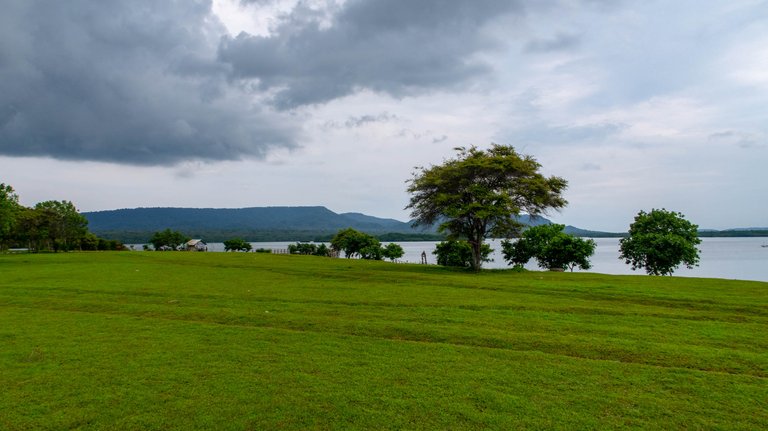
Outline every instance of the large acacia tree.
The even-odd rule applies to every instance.
[[[546,177],[539,172],[541,166],[532,156],[518,154],[512,146],[494,144],[486,151],[473,146],[469,148],[456,148],[456,157],[428,168],[418,167],[409,181],[408,192],[412,195],[407,209],[412,209],[411,215],[416,225],[438,225],[438,230],[453,239],[465,238],[473,250],[472,269],[479,270],[482,264],[482,247],[487,237],[508,238],[518,234],[522,226],[517,219],[522,212],[536,217],[550,209],[560,209],[568,203],[561,195],[567,186],[567,181],[559,177]]]

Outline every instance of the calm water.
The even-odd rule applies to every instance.
[[[703,238],[700,247],[700,265],[694,269],[680,268],[674,272],[674,276],[705,277],[763,281],[768,282],[768,247],[760,247],[768,244],[768,238]],[[630,266],[618,259],[618,238],[596,238],[597,248],[591,260],[593,266],[590,272],[610,274],[645,274],[642,270],[632,271]],[[426,251],[429,264],[435,264],[435,257],[432,253],[437,242],[399,242],[405,252],[401,261],[419,263],[422,251]],[[494,251],[492,257],[495,261],[484,264],[485,268],[506,268],[507,266],[502,257],[500,241],[494,240],[490,244]],[[288,245],[296,242],[251,242],[253,248],[286,249]],[[209,251],[224,251],[223,243],[209,243]],[[532,260],[526,268],[537,270],[536,264]],[[140,250],[142,245],[137,245],[135,249]]]
[[[768,281],[768,247],[760,247],[764,244],[768,245],[768,238],[702,238],[699,266],[693,269],[680,268],[673,274],[679,276]],[[597,245],[595,253],[590,260],[592,264],[591,272],[610,274],[645,274],[642,270],[632,271],[631,267],[618,258],[619,252],[619,238],[596,238]],[[417,242],[413,243],[400,243],[406,253],[402,260],[418,263],[422,251],[427,251],[428,262],[435,263],[435,256],[431,254],[435,246],[436,242]],[[495,261],[484,264],[485,268],[507,268],[506,262],[502,258],[500,241],[495,240],[490,242],[494,252],[492,257]],[[539,270],[533,260],[526,267],[533,270]]]

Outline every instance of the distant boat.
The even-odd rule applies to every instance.
[[[761,247],[766,248],[768,248],[768,244],[765,244],[761,245]]]

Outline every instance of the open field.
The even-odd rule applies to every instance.
[[[254,254],[114,252],[0,256],[0,429],[181,429],[618,429],[768,429],[768,283],[685,278],[495,271],[474,275],[436,267],[296,256]]]

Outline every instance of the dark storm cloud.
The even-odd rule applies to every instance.
[[[476,53],[493,48],[499,42],[482,31],[484,26],[500,15],[522,12],[520,4],[512,0],[478,0],[470,2],[434,0],[350,0],[332,14],[329,24],[323,21],[327,14],[309,8],[301,3],[266,37],[244,34],[223,40],[219,53],[220,59],[232,66],[232,76],[236,79],[255,79],[260,89],[275,91],[273,102],[278,108],[287,109],[305,105],[322,103],[366,89],[401,97],[437,89],[457,88],[488,72],[490,67],[473,57]]]
[[[15,156],[47,156],[61,159],[102,161],[146,165],[174,164],[186,160],[232,160],[247,157],[261,157],[273,147],[293,147],[296,139],[294,124],[272,110],[253,108],[251,97],[227,83],[228,66],[216,61],[216,46],[225,29],[212,14],[210,1],[75,1],[57,2],[18,0],[4,3],[0,21],[0,154]]]

